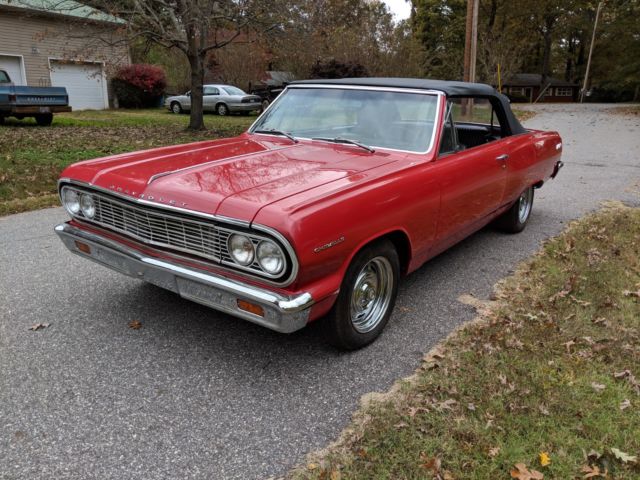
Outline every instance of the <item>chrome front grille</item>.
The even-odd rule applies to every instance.
[[[97,225],[132,238],[142,243],[178,252],[182,252],[217,263],[224,267],[251,274],[276,285],[289,285],[295,278],[298,272],[297,260],[289,242],[276,231],[262,226],[251,227],[233,220],[227,221],[211,216],[200,218],[196,211],[191,216],[188,211],[167,206],[155,206],[114,193],[105,192],[84,185],[78,186],[61,182],[60,190],[61,200],[73,218]],[[261,241],[270,241],[279,245],[285,256],[285,269],[276,276],[264,270],[256,258],[250,265],[243,266],[233,260],[227,246],[229,238],[233,233],[244,235],[252,241],[256,251]],[[88,194],[93,200],[95,211],[90,217],[85,215],[82,209],[70,208],[65,196],[66,192],[81,197]]]
[[[217,228],[215,224],[166,214],[147,208],[129,204],[115,200],[106,196],[94,194],[96,213],[92,222],[132,237],[144,243],[181,251],[216,261],[220,261],[222,257],[228,257],[226,245],[230,232]]]

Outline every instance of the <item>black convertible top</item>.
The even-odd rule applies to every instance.
[[[359,86],[395,88],[423,89],[441,91],[449,97],[480,97],[489,99],[494,106],[501,122],[504,122],[508,134],[514,135],[526,132],[511,110],[509,99],[491,86],[486,84],[465,82],[436,80],[415,78],[373,77],[364,78],[322,79],[294,81],[289,84],[293,86],[309,84]]]

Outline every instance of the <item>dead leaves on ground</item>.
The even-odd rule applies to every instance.
[[[514,465],[515,468],[510,472],[511,477],[518,480],[540,480],[544,479],[544,475],[540,472],[536,470],[529,470],[524,463],[519,463]]]
[[[28,329],[32,331],[37,331],[43,329],[44,329],[50,326],[50,323],[37,323],[28,328]]]
[[[129,322],[128,326],[132,329],[137,330],[141,328],[142,328],[142,323],[139,321],[137,320],[133,320]]]

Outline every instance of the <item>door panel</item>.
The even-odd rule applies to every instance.
[[[215,87],[206,87],[205,85],[204,89],[203,102],[203,106],[205,110],[210,111],[214,110],[215,106],[218,101],[220,97],[219,93],[219,89]]]
[[[498,157],[508,153],[508,146],[504,140],[499,140],[486,145],[444,156],[435,161],[439,164],[438,173],[441,180],[441,205],[437,236],[439,241],[445,241],[450,238],[457,239],[464,237],[501,205],[506,183],[506,164],[504,160],[499,161]]]

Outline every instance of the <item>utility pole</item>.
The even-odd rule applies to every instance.
[[[597,27],[599,18],[604,3],[602,0],[598,5],[595,19],[590,48],[588,58],[584,81],[580,96],[580,103],[583,103],[587,88],[588,84],[591,63],[595,40]]]
[[[464,81],[469,82],[475,82],[476,78],[477,39],[478,35],[478,22],[479,0],[467,0],[466,34],[465,39],[464,70]]]

